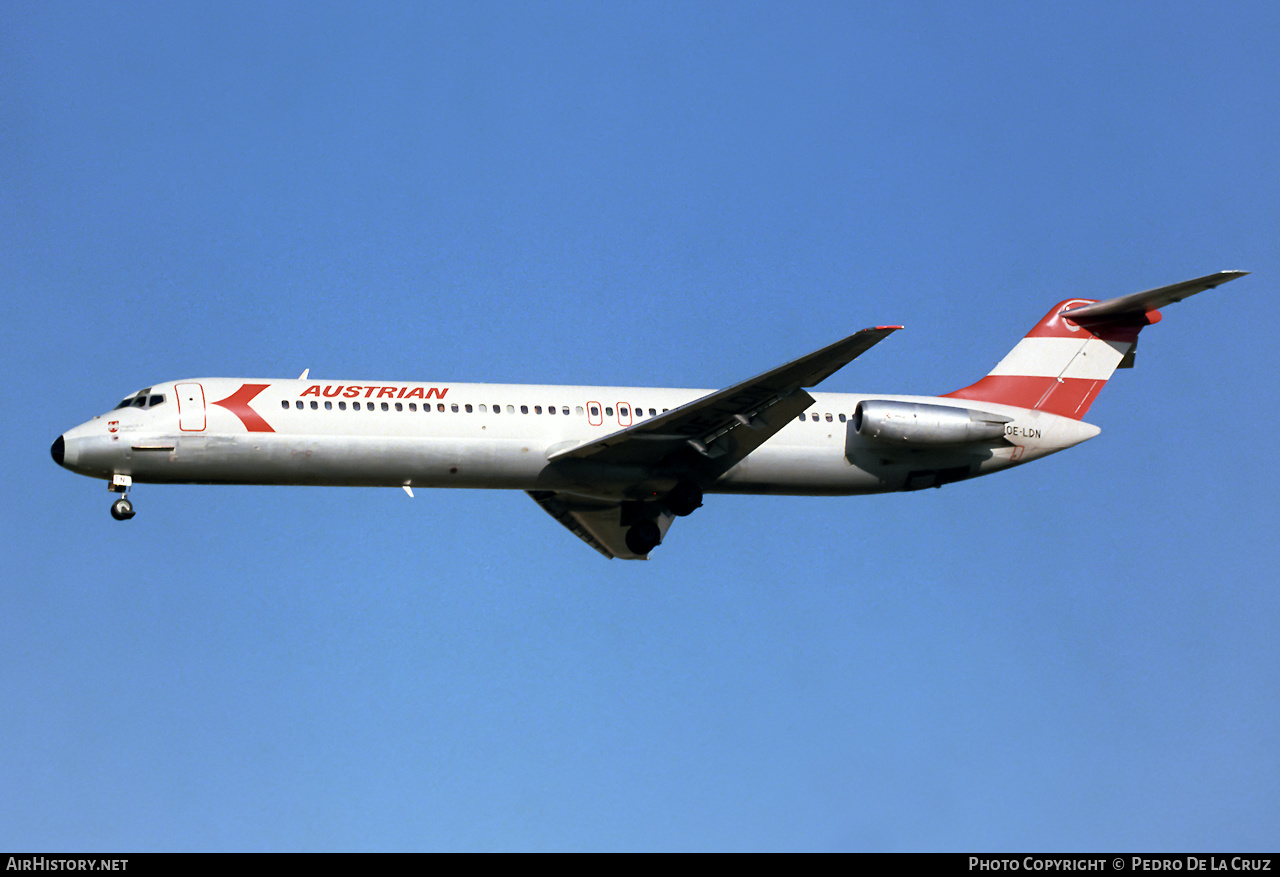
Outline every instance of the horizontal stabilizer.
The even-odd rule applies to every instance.
[[[1081,420],[1116,368],[1132,368],[1139,331],[1161,319],[1161,307],[1246,275],[1245,271],[1223,271],[1214,274],[1134,294],[1097,302],[1077,298],[1059,302],[982,380],[947,395],[951,398],[996,403],[1037,410]]]
[[[1062,316],[1076,323],[1118,318],[1123,316],[1145,314],[1182,299],[1246,275],[1247,271],[1222,271],[1210,275],[1138,293],[1089,304],[1063,312]]]

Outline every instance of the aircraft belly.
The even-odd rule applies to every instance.
[[[466,441],[434,437],[316,436],[276,435],[246,436],[178,436],[171,452],[148,455],[132,454],[133,479],[138,482],[280,484],[359,486],[483,487],[522,489],[533,486],[545,460],[539,449],[517,439],[474,439]]]
[[[876,475],[849,464],[840,454],[838,447],[774,446],[764,445],[722,476],[708,491],[715,493],[772,494],[785,495],[850,495],[879,492],[887,489]]]

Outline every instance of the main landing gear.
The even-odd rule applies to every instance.
[[[703,490],[693,481],[680,481],[659,503],[637,504],[631,507],[630,512],[624,511],[624,525],[629,517],[633,522],[626,532],[625,540],[628,550],[637,555],[646,555],[661,543],[662,529],[655,520],[653,516],[662,517],[669,521],[671,516],[682,517],[689,515],[703,504]]]
[[[681,481],[668,493],[663,502],[668,509],[676,516],[685,517],[703,505],[703,491],[694,483],[690,481]]]
[[[661,542],[661,532],[656,523],[650,520],[643,520],[631,526],[627,531],[625,539],[627,548],[636,555],[646,555]]]
[[[132,504],[127,497],[127,493],[132,483],[131,476],[117,474],[113,477],[107,488],[112,492],[122,494],[120,498],[112,503],[110,511],[113,518],[119,521],[128,520],[134,517],[136,513]]]

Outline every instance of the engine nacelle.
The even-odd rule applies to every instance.
[[[902,446],[940,446],[995,441],[1005,435],[1005,424],[1012,421],[1012,417],[971,409],[921,403],[881,400],[869,400],[858,403],[849,427],[850,431],[862,438]]]

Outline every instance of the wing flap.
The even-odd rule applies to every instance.
[[[605,557],[634,560],[645,560],[648,556],[635,554],[626,546],[626,533],[632,521],[625,521],[624,503],[606,501],[562,492],[541,490],[527,492],[542,508],[569,530]],[[664,513],[652,518],[659,528],[660,534],[664,537],[674,519],[672,515]]]
[[[577,517],[569,504],[561,499],[561,495],[554,491],[527,491],[528,495],[555,519],[590,546],[605,556],[611,558],[617,555],[588,528]],[[622,546],[625,551],[625,541]]]

